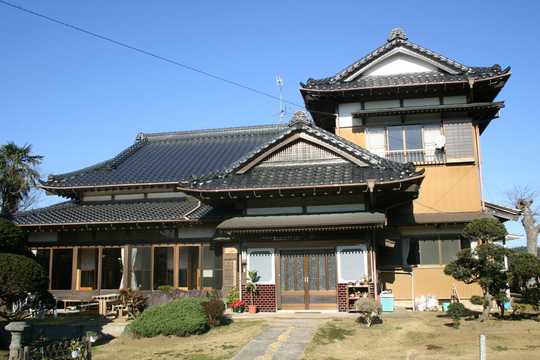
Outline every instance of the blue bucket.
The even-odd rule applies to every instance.
[[[442,310],[443,312],[447,312],[450,304],[450,302],[443,302],[442,305]]]

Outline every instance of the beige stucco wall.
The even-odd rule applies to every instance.
[[[418,166],[418,169],[425,169],[425,177],[421,186],[419,197],[414,203],[414,213],[450,212],[476,212],[481,211],[481,183],[479,163],[480,158],[478,149],[479,145],[479,140],[477,134],[477,127],[473,127],[474,134],[473,138],[475,143],[474,161],[466,163],[450,163],[443,165],[434,165]],[[365,133],[363,127],[343,127],[336,129],[336,134],[360,146],[367,147]]]
[[[480,175],[479,168],[474,164],[464,164],[462,165],[447,165],[425,166],[425,177],[420,188],[419,197],[414,203],[414,213],[453,212],[474,212],[481,211],[481,204]]]
[[[474,284],[468,285],[444,274],[444,266],[421,266],[413,268],[413,275],[391,272],[385,272],[381,273],[380,278],[386,289],[392,289],[394,295],[396,300],[412,300],[413,282],[414,280],[414,297],[431,295],[435,296],[439,299],[449,299],[451,296],[452,286],[456,286],[459,298],[468,299],[473,295],[481,295],[481,290],[478,285]]]
[[[365,133],[363,128],[361,127],[349,127],[345,128],[336,128],[336,134],[362,147],[366,147]]]

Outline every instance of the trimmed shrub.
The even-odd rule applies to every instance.
[[[225,305],[223,301],[216,299],[208,301],[202,303],[203,306],[208,318],[208,324],[211,326],[218,326],[222,323],[224,316],[225,309]]]
[[[34,260],[28,257],[22,255],[6,253],[0,253],[0,316],[10,320],[22,319],[28,315],[29,307],[48,306],[52,298],[48,290],[48,276],[43,268]],[[11,305],[23,302],[25,303],[14,309]]]
[[[209,291],[205,290],[182,290],[174,288],[167,292],[161,291],[157,292],[153,292],[149,295],[147,303],[150,307],[167,304],[176,299],[187,297],[198,298],[204,298],[208,299],[210,295]]]
[[[455,303],[451,303],[448,307],[447,314],[452,318],[453,322],[452,324],[455,329],[459,328],[461,318],[464,317],[469,316],[470,313],[468,309],[467,310],[463,304],[458,302],[453,302]]]
[[[355,302],[355,306],[356,310],[360,313],[360,321],[364,322],[369,328],[373,323],[381,320],[381,314],[382,308],[380,304],[373,298],[360,298]]]
[[[14,224],[7,220],[0,218],[0,253],[27,254],[25,243],[25,234],[23,230]]]
[[[129,326],[129,332],[136,336],[145,337],[152,337],[160,335],[168,336],[172,335],[177,336],[188,336],[205,332],[208,328],[208,317],[202,304],[202,300],[198,298],[183,297],[164,305],[156,306],[145,311],[135,320]]]

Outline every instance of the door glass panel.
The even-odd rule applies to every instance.
[[[185,247],[180,247],[179,262],[179,287],[186,288],[190,290],[197,288],[197,274],[199,258],[198,253],[198,247],[187,246]]]
[[[203,252],[203,256],[202,286],[207,288],[220,289],[222,288],[222,248],[217,246],[215,247],[205,246],[201,248]]]
[[[282,253],[280,260],[281,278],[281,282],[282,290],[287,291],[300,290],[304,290],[304,253],[297,251],[287,251]]]
[[[102,248],[102,264],[101,287],[103,289],[118,289],[122,287],[123,267],[123,260],[122,253],[123,249],[119,248]]]
[[[53,258],[52,281],[52,289],[57,290],[71,290],[72,274],[72,258],[73,254],[72,249],[53,249]]]
[[[97,289],[97,271],[98,249],[94,248],[80,248],[78,252],[78,262],[79,282],[80,280],[79,287],[82,289]]]
[[[154,250],[154,289],[158,289],[160,285],[161,286],[173,286],[174,259],[173,247],[155,247]]]
[[[136,247],[131,249],[131,262],[132,266],[131,279],[131,289],[147,290],[151,290],[151,247]]]

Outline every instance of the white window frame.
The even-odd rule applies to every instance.
[[[275,285],[275,249],[273,248],[250,248],[248,249],[247,250],[247,255],[246,268],[247,272],[251,271],[250,266],[250,261],[251,253],[254,252],[259,252],[266,251],[270,252],[272,265],[271,267],[272,277],[271,281],[260,281],[256,284],[270,284]]]
[[[359,249],[364,252],[364,271],[366,279],[368,275],[368,256],[367,258],[368,253],[366,244],[357,244],[359,245],[339,246],[336,247],[337,272],[338,278],[338,283],[348,283],[348,282],[360,280],[361,279],[343,279],[341,275],[341,252],[344,250],[357,250]]]

